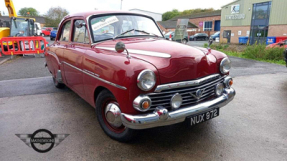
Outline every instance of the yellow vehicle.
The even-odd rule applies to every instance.
[[[12,0],[4,0],[6,8],[8,9],[9,17],[11,18],[10,21],[10,26],[8,27],[0,27],[0,39],[4,37],[20,37],[34,36],[34,25],[35,19],[33,18],[18,17],[13,4]],[[8,43],[9,46],[13,45],[13,43],[14,42],[10,41]],[[4,47],[7,48],[7,43],[3,43]]]

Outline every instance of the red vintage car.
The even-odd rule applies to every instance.
[[[224,53],[218,51],[190,46],[166,40],[156,22],[151,17],[137,13],[127,12],[96,11],[92,12],[75,14],[67,16],[61,21],[55,42],[45,49],[46,65],[53,77],[54,83],[57,88],[69,87],[96,109],[96,113],[99,124],[107,135],[118,141],[128,141],[141,129],[170,125],[182,122],[187,122],[192,125],[209,120],[219,115],[219,109],[229,103],[235,97],[235,90],[231,87],[233,80],[229,75],[230,61]]]

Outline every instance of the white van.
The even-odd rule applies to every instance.
[[[40,23],[36,22],[34,24],[34,31],[36,32],[34,32],[36,36],[44,36],[44,34],[42,32],[41,28]]]

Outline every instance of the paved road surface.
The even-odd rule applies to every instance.
[[[236,58],[231,58],[233,68],[230,74],[235,77],[234,84],[237,94],[235,100],[220,110],[220,116],[210,121],[191,127],[181,124],[171,126],[145,130],[141,131],[138,139],[131,143],[125,144],[114,141],[107,137],[101,129],[97,121],[94,109],[82,99],[69,89],[60,90],[53,87],[52,79],[48,71],[43,66],[45,58],[33,58],[28,57],[15,59],[0,66],[0,160],[127,160],[236,160],[280,160],[286,160],[287,152],[287,129],[285,123],[287,119],[286,99],[287,93],[287,67]],[[30,134],[41,128],[45,128],[55,133],[65,133],[70,134],[61,144],[45,154],[40,154],[23,143],[15,134],[22,133]]]

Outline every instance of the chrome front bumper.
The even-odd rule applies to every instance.
[[[121,119],[124,125],[125,126],[132,129],[144,129],[156,127],[160,126],[164,126],[178,123],[183,122],[185,121],[186,117],[216,108],[220,108],[232,101],[236,93],[234,89],[230,88],[231,89],[225,89],[223,95],[212,100],[192,106],[179,109],[175,111],[168,112],[168,110],[162,107],[159,107],[152,113],[140,115],[131,115],[123,113],[121,115]]]

